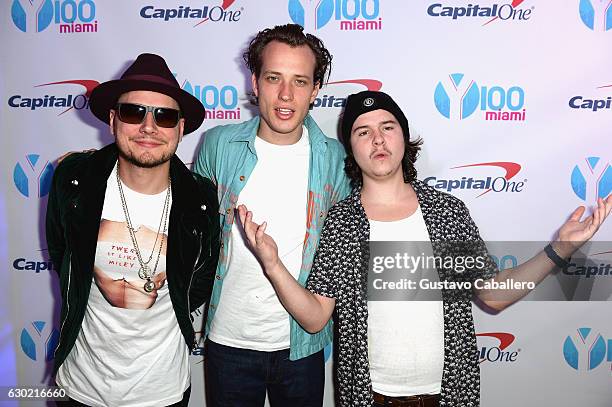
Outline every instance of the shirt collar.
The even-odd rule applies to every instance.
[[[308,114],[304,121],[304,125],[308,131],[309,140],[311,148],[317,152],[324,153],[327,148],[327,141],[324,134],[310,114]],[[260,122],[260,116],[258,115],[245,123],[246,126],[244,131],[236,132],[230,140],[230,142],[247,142],[251,152],[255,153],[254,142]]]

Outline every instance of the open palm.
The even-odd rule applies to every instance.
[[[245,205],[239,205],[238,209],[239,217],[244,229],[250,248],[258,258],[265,270],[268,270],[275,266],[279,261],[277,245],[272,237],[265,232],[268,223],[264,222],[259,225],[252,220],[253,214],[247,209]]]
[[[579,207],[574,211],[570,217],[562,226],[559,231],[559,241],[568,243],[572,246],[574,250],[578,248],[593,236],[603,223],[612,210],[612,194],[605,200],[599,198],[597,201],[597,206],[594,210],[592,215],[581,221],[581,219],[584,214],[585,210],[584,206]]]

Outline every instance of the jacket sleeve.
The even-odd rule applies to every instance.
[[[344,286],[343,280],[348,271],[346,262],[350,257],[345,249],[350,246],[346,234],[346,229],[342,224],[341,214],[342,212],[337,205],[331,208],[322,230],[321,237],[315,256],[314,262],[306,284],[306,288],[313,293],[332,298],[337,298],[339,287]]]
[[[494,277],[499,271],[497,264],[493,260],[488,251],[487,246],[481,237],[477,226],[470,214],[469,210],[465,204],[461,201],[462,219],[461,223],[469,235],[466,242],[463,242],[463,247],[461,247],[464,255],[476,259],[481,259],[483,264],[470,270],[470,274],[472,282],[477,279],[484,279],[486,280]]]
[[[210,240],[210,251],[207,253],[200,253],[205,260],[199,264],[192,278],[191,287],[189,294],[190,308],[189,312],[192,312],[203,304],[210,300],[219,257],[220,247],[220,231],[219,206],[216,197],[216,190],[211,181],[207,179],[206,184],[208,191],[206,195],[209,197],[206,202],[210,228],[203,232],[208,234],[208,236],[201,236],[202,243],[209,238]]]
[[[333,185],[332,205],[343,200],[350,195],[352,189],[350,184],[350,180],[347,175],[344,168],[345,164],[346,153],[343,146],[338,141],[334,140],[334,144],[330,150],[334,156],[332,160],[336,160],[335,177]]]
[[[60,199],[60,188],[59,184],[61,177],[59,173],[61,170],[59,166],[52,179],[52,186],[48,198],[45,223],[46,223],[46,238],[48,251],[56,272],[60,273],[66,245],[64,238],[64,228],[61,220]]]

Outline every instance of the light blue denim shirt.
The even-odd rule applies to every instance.
[[[219,302],[228,263],[228,245],[239,195],[247,182],[257,162],[257,156],[254,143],[260,120],[257,116],[246,122],[215,127],[207,131],[194,167],[195,172],[209,178],[217,185],[221,227],[221,250],[206,322],[206,335],[208,333]],[[301,268],[298,279],[299,285],[305,285],[312,266],[321,231],[328,211],[332,205],[348,196],[350,189],[349,181],[344,172],[345,149],[338,141],[325,136],[309,114],[305,119],[304,124],[308,131],[310,146],[307,211],[307,220]],[[332,339],[332,328],[330,320],[323,330],[315,334],[308,334],[294,319],[290,317],[290,359],[295,360],[308,356],[324,348]],[[278,185],[278,197],[282,197],[283,187]]]

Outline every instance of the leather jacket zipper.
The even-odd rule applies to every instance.
[[[72,266],[71,262],[72,254],[71,252],[69,256],[68,277],[68,283],[66,293],[66,308],[67,306],[66,314],[60,328],[60,332],[57,346],[54,352],[54,359],[56,356],[57,350],[58,350],[61,344],[61,342],[63,331],[64,326],[68,318],[70,310],[69,301],[69,297],[71,278],[71,270]]]
[[[194,322],[194,318],[191,314],[190,305],[190,292],[194,275],[203,265],[203,264],[196,269],[197,264],[200,258],[202,250],[202,237],[201,232],[197,232],[194,228],[194,235],[199,236],[199,248],[197,256],[193,266],[193,268],[190,279],[187,292],[187,309],[191,322]],[[198,346],[193,338],[192,351]]]

